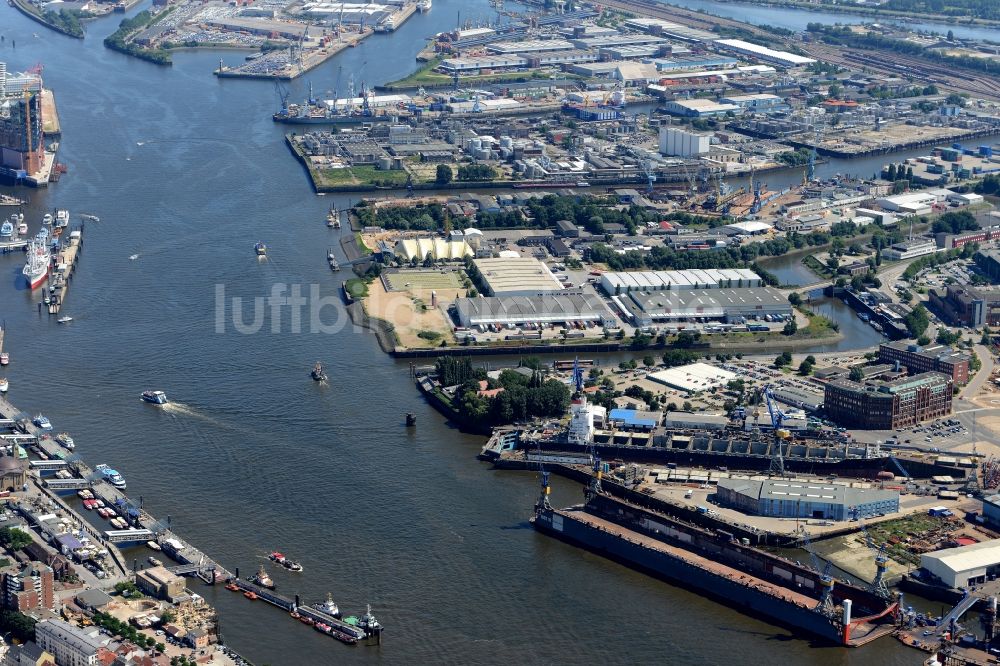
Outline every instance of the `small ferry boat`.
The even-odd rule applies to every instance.
[[[68,210],[62,209],[57,209],[54,222],[55,226],[59,228],[64,228],[68,227],[69,223],[70,215]]]
[[[276,587],[273,581],[267,573],[262,564],[257,573],[253,575],[249,578],[250,582],[254,583],[264,588],[273,590]]]
[[[318,381],[326,381],[328,378],[321,363],[322,362],[317,362],[311,372],[311,376],[313,380]]]
[[[64,316],[57,319],[57,323],[61,324],[65,324],[73,321],[73,318],[70,316]]]
[[[6,393],[9,389],[9,380],[6,378],[0,378],[0,393]]]
[[[158,390],[146,390],[141,395],[142,400],[154,404],[166,404],[168,400],[165,392]]]
[[[869,314],[868,314],[864,312],[859,312],[857,316],[858,316],[858,318],[865,322],[869,322],[870,318]]]
[[[9,221],[5,221],[0,227],[0,241],[5,240],[10,240],[14,233],[15,228],[13,224]]]
[[[90,214],[80,214],[81,219],[88,221],[100,222],[100,218],[98,216]]]
[[[339,264],[336,259],[333,247],[328,250],[327,258],[330,269],[335,272],[339,270]]]
[[[42,220],[42,224],[47,226],[52,224],[53,222],[53,217],[50,213],[45,213]]]
[[[62,446],[68,450],[74,450],[75,446],[73,438],[66,432],[62,432],[55,436],[55,441]]]
[[[870,324],[872,328],[878,332],[882,333],[884,329],[882,325],[877,322],[871,320]]]
[[[51,423],[48,418],[41,414],[39,414],[34,417],[33,422],[35,426],[44,430],[50,430],[52,427]]]
[[[0,366],[5,366],[9,364],[9,354],[5,352],[1,353],[0,354]]]
[[[254,249],[257,256],[266,256],[267,250],[266,245],[262,242],[258,241],[254,246]]]
[[[17,232],[19,236],[25,236],[28,232],[28,224],[20,220],[17,225]]]
[[[95,470],[101,473],[105,481],[106,481],[116,488],[121,489],[126,489],[126,482],[123,476],[117,471],[105,464],[100,464],[95,467]]]

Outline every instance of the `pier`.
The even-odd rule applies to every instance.
[[[78,258],[82,252],[82,225],[80,229],[69,231],[69,242],[53,259],[53,266],[50,270],[48,288],[50,292],[51,301],[48,307],[49,314],[58,314],[64,302],[72,276],[75,271]]]

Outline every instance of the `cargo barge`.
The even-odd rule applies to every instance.
[[[840,646],[859,647],[895,631],[898,602],[857,586],[835,581],[818,572],[735,540],[726,533],[703,529],[599,493],[589,493],[586,504],[563,509],[553,509],[548,502],[547,474],[543,474],[543,491],[530,522],[539,531],[654,576],[709,595],[749,615],[769,620]]]

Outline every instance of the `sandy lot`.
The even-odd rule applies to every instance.
[[[381,280],[374,280],[369,286],[369,295],[363,302],[368,315],[392,323],[401,346],[412,348],[440,346],[442,340],[452,345],[455,341],[452,326],[446,314],[446,307],[457,298],[465,295],[465,288],[444,290],[436,289],[438,307],[430,307],[432,289],[409,288],[403,291],[386,292]],[[427,340],[417,336],[422,331],[430,331],[441,335],[436,340]]]

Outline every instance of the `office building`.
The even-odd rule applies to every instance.
[[[953,349],[943,345],[933,344],[922,347],[901,341],[880,343],[878,362],[884,364],[893,364],[897,362],[906,367],[909,374],[936,372],[948,375],[956,386],[968,383],[971,358],[969,353]]]
[[[33,562],[23,568],[2,571],[3,589],[3,608],[24,612],[36,610],[55,610],[55,601],[53,592],[54,574],[52,568],[40,563]]]
[[[937,418],[951,413],[953,382],[950,377],[936,372],[929,372],[888,381],[868,380],[864,384],[842,379],[830,381],[825,387],[824,404],[827,417],[842,426],[873,430],[891,430],[914,425],[923,421]]]
[[[136,573],[136,586],[146,594],[155,598],[173,601],[187,595],[184,579],[161,566],[156,566],[141,570]]]
[[[894,244],[881,252],[884,258],[891,261],[898,261],[935,253],[939,249],[934,239],[916,239],[911,241],[905,241]]]

